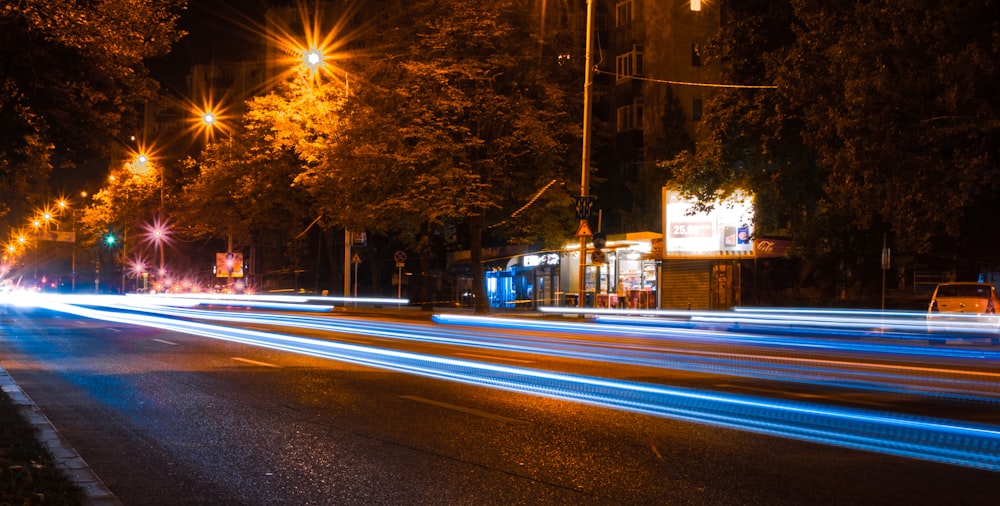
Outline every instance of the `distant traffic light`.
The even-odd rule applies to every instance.
[[[116,242],[116,238],[113,233],[110,233],[106,236],[105,241],[108,246],[113,246]]]

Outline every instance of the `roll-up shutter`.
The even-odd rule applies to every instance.
[[[711,260],[677,260],[667,259],[662,262],[662,275],[659,284],[661,292],[661,303],[663,309],[693,309],[704,310],[710,308],[710,290]]]

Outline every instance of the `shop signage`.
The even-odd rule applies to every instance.
[[[760,237],[754,241],[755,256],[758,258],[777,258],[784,257],[787,250],[791,245],[791,239],[780,238]]]

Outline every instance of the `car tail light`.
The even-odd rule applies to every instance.
[[[930,307],[930,311],[933,312],[937,312],[939,311],[938,306],[936,299],[932,299]]]
[[[995,314],[996,310],[994,302],[991,298],[987,303],[986,310],[986,314]]]

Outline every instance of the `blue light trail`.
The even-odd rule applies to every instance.
[[[225,312],[159,307],[160,302],[142,298],[109,298],[106,304],[124,308],[136,308],[171,317],[317,330],[392,339],[474,347],[482,349],[545,355],[560,358],[624,364],[663,369],[861,390],[924,396],[996,404],[1000,403],[997,382],[1000,372],[970,371],[949,367],[921,367],[838,360],[826,360],[742,352],[738,353],[678,347],[671,343],[678,341],[745,347],[748,345],[813,352],[818,349],[860,351],[869,356],[893,357],[905,354],[938,356],[938,347],[902,347],[893,343],[821,343],[809,340],[767,337],[704,330],[652,329],[648,326],[593,325],[584,323],[461,315],[435,315],[434,321],[451,324],[447,327],[423,327],[411,324],[387,323],[374,320],[240,312]],[[559,331],[567,334],[550,337],[531,335],[455,330],[456,326],[463,329],[473,325],[518,331],[528,330]],[[1000,351],[955,349],[951,356],[969,359],[1000,359]],[[574,337],[582,334],[605,336],[627,336],[629,340],[582,340]]]
[[[292,336],[277,333],[240,329],[166,317],[101,310],[55,301],[43,301],[38,304],[48,309],[86,317],[158,328],[431,377],[510,391],[544,396],[693,422],[857,449],[1000,472],[1000,427],[961,421],[886,413],[793,401],[778,400],[546,371]]]

